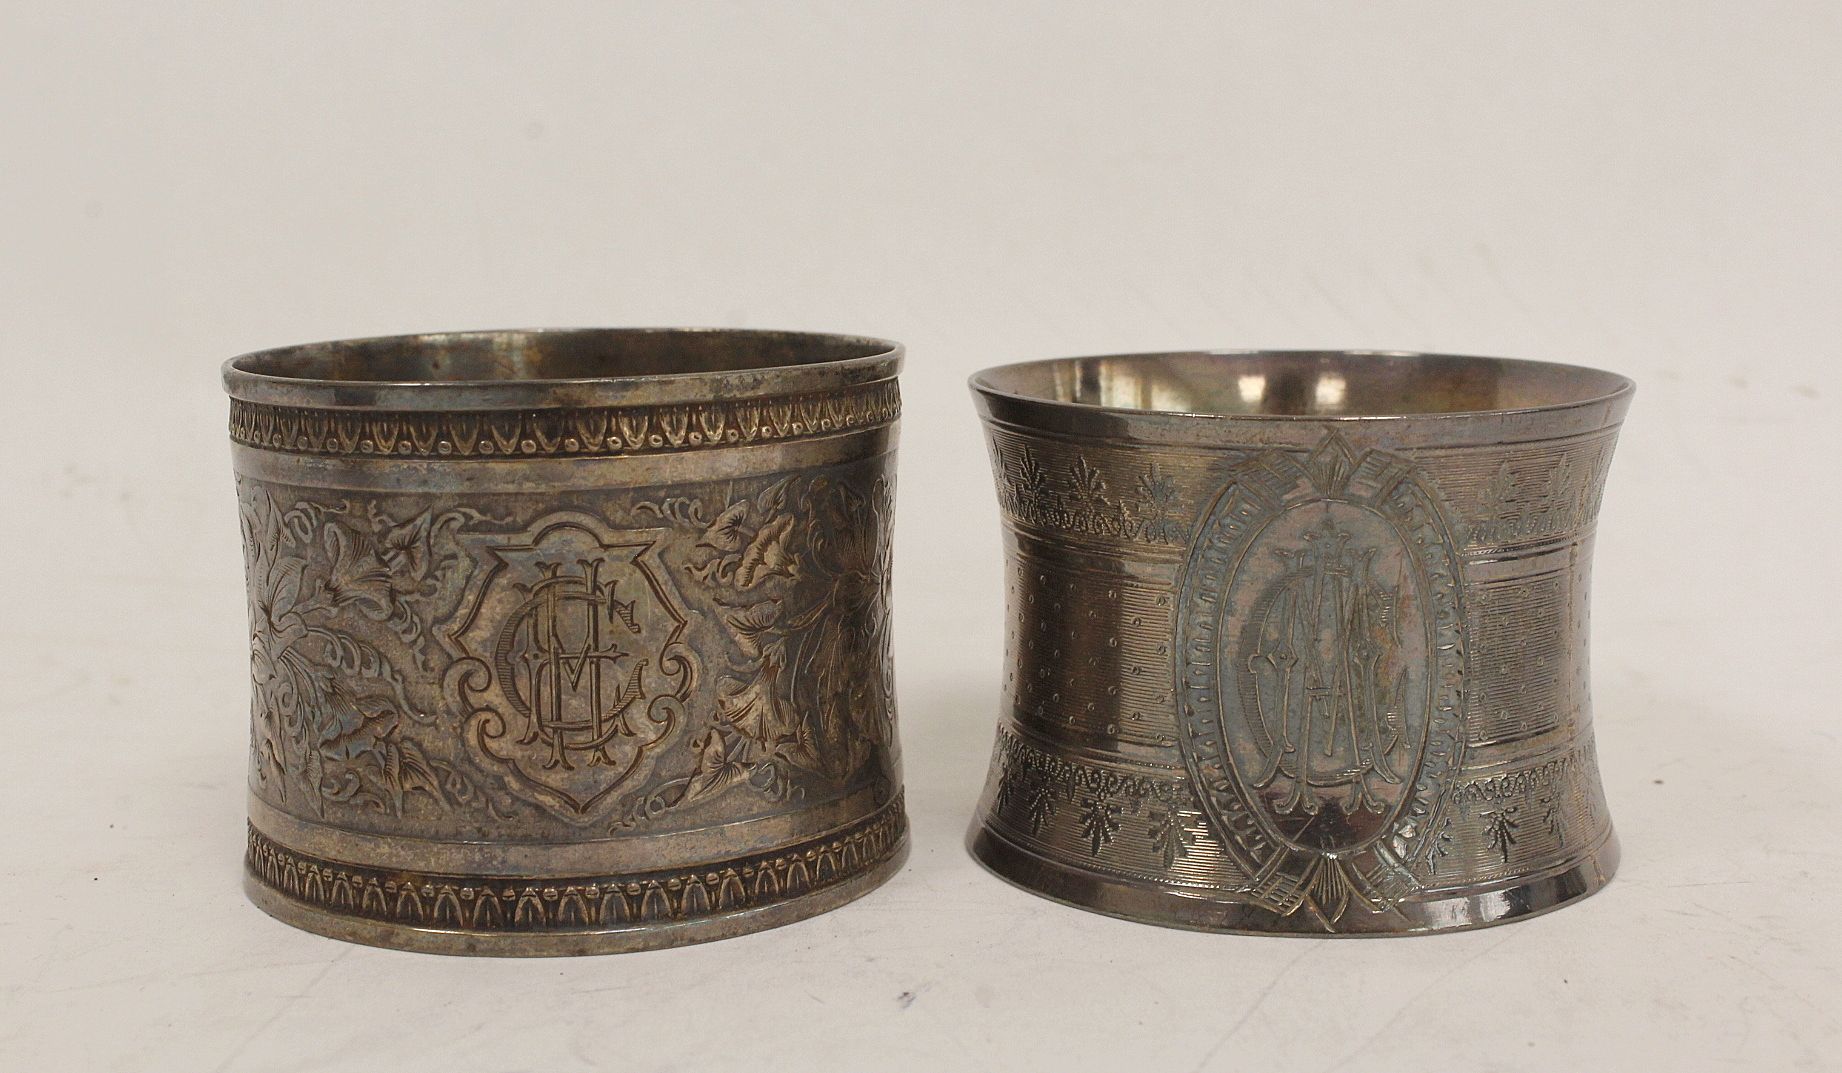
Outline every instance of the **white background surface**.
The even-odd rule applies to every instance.
[[[1838,734],[1842,201],[1842,8],[1828,2],[1382,0],[1342,3],[323,3],[9,3],[0,13],[0,731],[0,1067],[10,1070],[1427,1070],[1819,1069],[1842,1063],[1836,911],[1842,889],[1842,784]],[[860,903],[782,930],[677,951],[562,961],[465,960],[351,947],[273,923],[241,898],[247,637],[218,362],[272,344],[423,329],[706,323],[871,333],[909,344],[898,548],[898,670],[916,852],[906,871]],[[963,377],[986,364],[1076,353],[1244,346],[1410,348],[1573,361],[1628,373],[1641,384],[1606,497],[1597,554],[1595,682],[1601,763],[1627,856],[1614,885],[1575,908],[1501,929],[1431,939],[1345,942],[1197,935],[1114,921],[1036,900],[984,874],[961,851],[996,717],[1002,615],[995,503]]]

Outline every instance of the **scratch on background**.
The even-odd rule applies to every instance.
[[[1289,962],[1275,975],[1255,998],[1242,1015],[1217,1041],[1194,1067],[1193,1073],[1202,1073],[1213,1059],[1249,1022],[1253,1016],[1263,1005],[1282,981],[1288,977],[1304,959],[1325,946],[1322,941],[1309,946]]]

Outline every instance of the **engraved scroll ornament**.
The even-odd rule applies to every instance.
[[[590,825],[617,832],[730,794],[753,794],[765,812],[870,781],[888,785],[894,762],[886,604],[888,488],[843,469],[805,473],[713,496],[698,489],[633,504],[620,524],[581,510],[557,510],[522,524],[466,506],[406,510],[387,497],[327,498],[245,478],[239,481],[252,622],[252,781],[256,792],[286,811],[360,830],[441,829],[454,838],[517,829],[537,836]]]

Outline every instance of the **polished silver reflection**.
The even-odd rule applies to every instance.
[[[901,347],[876,339],[764,331],[585,330],[459,333],[316,344],[244,356],[226,364],[253,633],[248,892],[275,917],[340,939],[442,953],[528,955],[635,950],[719,938],[808,917],[869,891],[898,869],[907,847],[895,733],[888,622],[890,496]]]
[[[1328,935],[1398,934],[1478,927],[1551,909],[1599,890],[1611,877],[1618,853],[1599,783],[1589,717],[1586,622],[1592,526],[1631,382],[1613,374],[1565,365],[1452,356],[1342,352],[1212,352],[1067,359],[992,368],[971,381],[987,427],[1006,530],[1011,610],[1006,701],[990,778],[971,835],[974,856],[1002,877],[1058,901],[1135,920],[1207,930]]]

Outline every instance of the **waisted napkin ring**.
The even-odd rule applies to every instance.
[[[1484,926],[1551,909],[1596,892],[1612,875],[1618,854],[1596,771],[1587,678],[1587,593],[1593,526],[1616,434],[1633,389],[1624,377],[1574,366],[1436,355],[1337,352],[1212,352],[1084,358],[1004,366],[973,377],[999,488],[1009,560],[1009,676],[993,766],[972,834],[972,853],[998,875],[1054,900],[1135,920],[1206,930],[1323,935],[1402,934]]]

